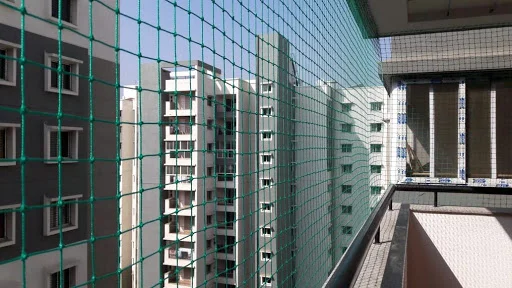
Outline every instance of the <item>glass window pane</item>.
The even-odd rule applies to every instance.
[[[407,85],[407,99],[406,97],[407,107],[407,160],[406,177],[429,177],[430,161],[430,132],[429,99],[429,84],[421,84],[419,85]]]

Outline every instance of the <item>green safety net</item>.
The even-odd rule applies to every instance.
[[[110,0],[51,0],[38,8],[39,1],[27,0],[0,0],[0,85],[1,191],[10,195],[0,202],[0,286],[12,287],[182,287],[321,287],[378,201],[385,185],[381,179],[383,162],[371,156],[383,153],[382,129],[384,89],[380,74],[380,40],[370,39],[361,28],[367,20],[353,12],[355,4],[343,1],[183,0],[128,1]]]

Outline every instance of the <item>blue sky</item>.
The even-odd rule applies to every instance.
[[[276,0],[216,0],[214,5],[211,0],[176,0],[176,6],[173,0],[121,0],[121,12],[130,17],[147,22],[138,25],[137,21],[126,17],[121,17],[121,47],[134,55],[121,51],[121,84],[137,84],[139,60],[136,55],[140,53],[145,57],[163,59],[168,61],[201,60],[220,68],[225,78],[239,77],[247,79],[254,78],[254,69],[255,35],[261,33],[278,32],[287,37],[291,44],[291,56],[297,61],[299,77],[305,83],[314,84],[318,79],[335,80],[344,85],[356,85],[360,82],[375,82],[376,56],[369,41],[361,39],[359,32],[344,1]],[[150,59],[141,59],[142,62],[155,61]],[[161,28],[160,32],[155,28],[158,24]]]

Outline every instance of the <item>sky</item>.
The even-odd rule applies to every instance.
[[[201,60],[222,70],[223,77],[251,79],[255,78],[255,35],[262,33],[278,32],[282,34],[290,41],[291,47],[290,55],[297,63],[299,77],[303,83],[313,84],[320,80],[334,80],[345,85],[359,85],[366,82],[376,82],[377,56],[369,40],[362,39],[345,1],[329,0],[316,1],[304,0],[217,0],[213,2],[209,0],[121,0],[121,45],[121,85],[137,84],[139,77],[139,60],[143,63],[154,61],[158,58],[169,61]],[[142,22],[137,24],[139,17]],[[162,27],[159,32],[157,26]],[[138,54],[143,56],[139,59]]]

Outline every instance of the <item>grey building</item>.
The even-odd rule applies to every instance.
[[[43,22],[30,16],[25,17],[25,32],[21,34],[19,11],[0,5],[0,158],[0,191],[5,192],[0,203],[0,250],[0,287],[16,287],[24,284],[28,287],[57,287],[62,267],[66,286],[80,285],[95,277],[97,287],[113,287],[117,282],[117,276],[106,276],[117,271],[117,247],[116,180],[117,168],[114,162],[117,148],[115,119],[117,103],[115,99],[116,67],[114,51],[102,47],[89,51],[89,40],[67,30],[62,31],[61,44],[57,40],[57,25],[50,24],[57,21],[56,7],[48,5],[46,1],[30,1],[31,13],[51,22]],[[88,3],[77,1],[63,9],[63,23],[87,35],[89,28],[87,16]],[[94,17],[97,38],[113,44],[116,36],[112,19]],[[62,64],[61,84],[59,87],[57,70],[60,59]],[[96,81],[89,82],[88,78],[75,76],[93,74]],[[17,62],[23,50],[26,63]],[[115,1],[105,1],[106,5],[115,6]],[[110,122],[89,121],[90,117]],[[23,262],[20,258],[24,252],[27,256]],[[99,84],[99,80],[113,85]],[[24,35],[24,47],[20,36]],[[20,1],[11,1],[16,6]]]

